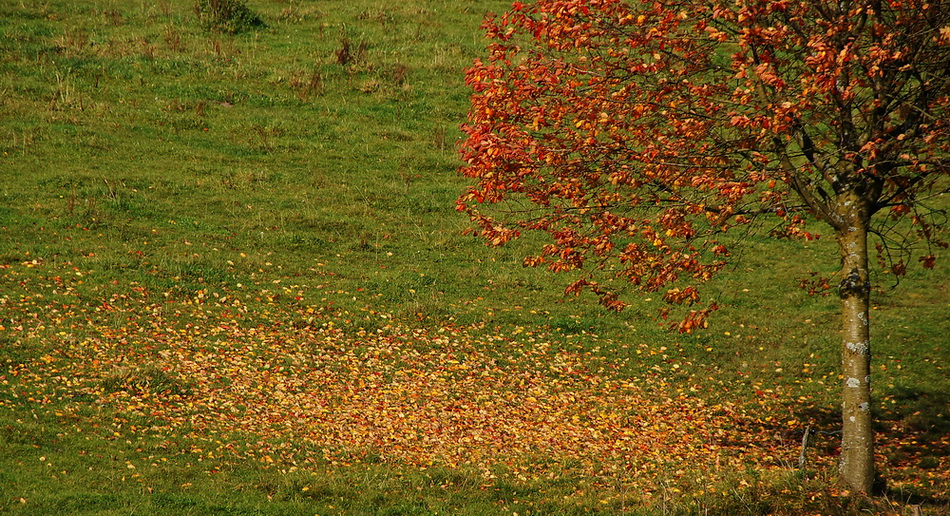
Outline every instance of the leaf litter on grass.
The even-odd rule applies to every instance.
[[[174,440],[176,435],[200,436],[209,445],[191,452],[224,464],[243,461],[301,469],[375,462],[415,468],[446,467],[479,470],[488,482],[502,471],[521,481],[582,475],[608,486],[620,483],[646,497],[672,483],[701,477],[711,484],[751,468],[763,471],[788,468],[796,455],[796,421],[779,421],[783,406],[796,403],[793,392],[726,401],[729,393],[714,395],[704,371],[691,371],[691,362],[669,358],[667,372],[656,366],[633,378],[611,359],[555,342],[546,331],[516,328],[505,333],[477,325],[415,328],[368,309],[366,315],[380,321],[370,329],[353,329],[352,314],[327,304],[309,305],[301,295],[292,304],[267,303],[271,290],[260,289],[254,305],[242,303],[250,289],[165,297],[135,285],[97,300],[76,292],[75,283],[85,273],[68,264],[48,265],[36,261],[4,266],[0,275],[6,292],[0,310],[0,329],[24,352],[4,364],[0,410],[17,410],[17,399],[41,406],[66,398],[65,413],[85,403],[111,407],[129,429]],[[943,456],[926,472],[885,461],[886,475],[946,497],[948,458]],[[908,436],[891,429],[882,432],[878,451],[885,455],[907,443]],[[832,453],[811,459],[818,464],[831,465]],[[728,390],[728,381],[714,387]]]

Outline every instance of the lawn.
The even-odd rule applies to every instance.
[[[254,0],[246,3],[266,25],[235,34],[205,30],[192,1],[19,0],[0,3],[0,471],[0,512],[27,514],[830,514],[950,512],[950,355],[946,267],[896,280],[880,271],[875,277],[873,334],[878,464],[887,483],[886,495],[869,501],[836,485],[838,378],[837,299],[809,295],[797,286],[810,272],[832,273],[838,260],[830,238],[798,243],[749,236],[735,267],[708,287],[722,306],[709,330],[693,335],[672,334],[655,317],[660,299],[640,298],[623,314],[603,312],[594,299],[563,296],[567,278],[520,266],[525,243],[490,249],[465,231],[470,222],[453,209],[464,187],[455,147],[468,104],[462,70],[484,51],[479,25],[486,11],[503,12],[507,1]]]

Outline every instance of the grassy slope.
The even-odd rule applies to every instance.
[[[563,300],[560,279],[520,267],[518,248],[488,249],[461,233],[467,223],[451,209],[465,182],[455,176],[457,126],[464,118],[467,96],[460,71],[481,51],[477,26],[484,10],[503,10],[505,2],[422,0],[392,4],[372,1],[250,2],[271,28],[235,37],[200,32],[188,2],[23,1],[0,5],[0,174],[0,263],[6,264],[2,341],[1,443],[0,508],[34,513],[93,512],[446,512],[495,513],[500,507],[586,513],[601,507],[599,491],[617,493],[602,485],[585,495],[555,482],[488,481],[468,470],[396,468],[374,463],[342,468],[327,463],[287,474],[252,461],[203,468],[188,451],[201,435],[141,435],[116,422],[115,406],[77,395],[41,403],[45,386],[28,387],[16,372],[53,354],[63,345],[127,329],[145,316],[139,309],[103,310],[103,303],[122,306],[124,296],[142,295],[142,306],[182,309],[177,325],[201,325],[203,315],[186,312],[189,302],[217,294],[244,301],[243,308],[209,307],[212,319],[234,308],[248,327],[258,322],[292,324],[300,306],[320,309],[348,335],[376,331],[394,319],[419,328],[482,325],[467,331],[472,339],[540,330],[555,347],[611,361],[622,378],[658,377],[674,362],[689,370],[706,397],[749,403],[782,420],[833,430],[837,358],[834,299],[809,297],[794,288],[807,263],[834,270],[834,251],[824,239],[810,245],[752,239],[735,273],[712,286],[727,306],[712,331],[693,337],[668,335],[650,317],[655,301],[643,301],[621,316],[606,314],[587,299]],[[948,436],[947,272],[913,274],[892,292],[885,276],[876,295],[876,384],[888,446],[882,451],[899,481],[893,494],[946,507],[946,490],[932,486],[928,476],[947,464],[936,444]],[[676,510],[761,511],[739,484],[720,498],[703,498],[694,483],[686,496],[662,489],[649,512],[677,502]],[[832,473],[816,471],[816,483],[768,490],[777,507],[848,508],[821,480]],[[142,481],[127,466],[132,457],[160,464]],[[798,456],[793,436],[785,438],[788,461]],[[344,39],[349,42],[350,60],[339,63]],[[101,384],[123,377],[121,372],[97,376]],[[657,383],[675,390],[679,375]],[[830,449],[833,437],[818,438]]]

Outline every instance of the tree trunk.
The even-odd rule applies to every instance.
[[[868,246],[867,242],[869,219],[867,204],[858,194],[845,194],[838,198],[837,214],[844,223],[837,236],[842,259],[842,280],[839,287],[842,306],[842,367],[843,381],[842,412],[843,430],[840,470],[843,480],[852,491],[863,493],[871,493],[875,477],[870,384],[871,360],[869,322],[870,286],[868,267]]]

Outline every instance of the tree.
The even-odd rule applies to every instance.
[[[516,1],[508,13],[485,20],[489,55],[466,72],[473,92],[460,172],[476,181],[457,202],[491,245],[500,245],[529,231],[548,235],[548,242],[525,260],[525,265],[576,274],[566,292],[593,291],[608,309],[623,309],[622,287],[661,293],[677,314],[675,327],[686,332],[705,327],[715,304],[703,301],[698,286],[723,270],[731,255],[722,235],[757,221],[775,221],[770,233],[779,238],[814,238],[805,225],[815,218],[833,231],[839,247],[843,385],[841,474],[853,491],[871,492],[874,473],[871,420],[869,305],[869,236],[879,236],[878,257],[894,274],[903,274],[916,249],[925,249],[917,259],[924,267],[933,268],[941,220],[929,202],[947,188],[950,165],[950,2],[943,0],[788,1],[784,0],[685,0],[660,2],[611,0],[539,0],[529,4]]]

